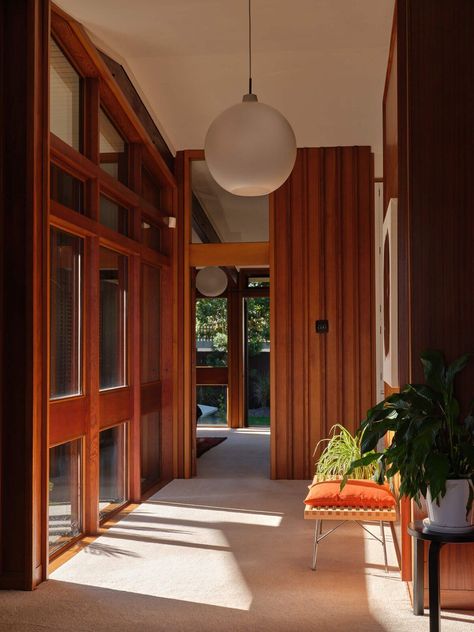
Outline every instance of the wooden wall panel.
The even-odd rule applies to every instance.
[[[450,361],[463,352],[474,352],[474,311],[472,237],[474,233],[474,182],[472,178],[473,163],[474,127],[472,123],[472,105],[474,101],[474,67],[472,61],[472,34],[474,27],[474,5],[470,0],[444,1],[433,3],[428,0],[398,0],[384,102],[384,176],[387,187],[387,197],[398,197],[399,263],[399,359],[401,383],[422,380],[422,369],[419,359],[420,352],[428,348],[440,348]],[[474,607],[474,545],[448,546],[442,556],[441,586],[443,603]],[[473,394],[474,368],[472,364],[459,381],[459,398],[465,406]],[[405,579],[409,579],[411,564],[411,547],[405,542],[402,558]]]
[[[372,156],[368,147],[299,149],[296,165],[287,183],[274,194],[271,228],[271,260],[273,424],[274,446],[272,476],[276,478],[310,478],[314,468],[312,452],[319,439],[326,437],[333,423],[342,423],[353,432],[373,402],[375,385],[373,342],[374,331],[373,228],[373,183]],[[329,320],[329,333],[316,334],[315,322],[323,319]]]
[[[45,330],[45,280],[47,200],[48,104],[48,47],[49,5],[39,0],[6,0],[0,8],[0,136],[0,147],[8,149],[0,162],[2,186],[0,223],[2,271],[1,419],[0,460],[0,588],[32,589],[44,578],[46,570],[45,547],[41,536],[45,518],[45,488],[47,484],[46,425],[41,423],[45,414],[44,385],[47,373],[44,350]],[[14,64],[11,53],[14,49]]]

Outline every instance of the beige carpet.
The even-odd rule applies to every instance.
[[[170,631],[196,632],[257,631],[293,632],[320,631],[428,631],[428,617],[415,617],[412,613],[405,585],[399,580],[389,528],[387,532],[391,572],[385,575],[381,545],[355,525],[344,526],[320,545],[319,568],[315,573],[309,569],[313,528],[302,516],[305,481],[269,481],[268,476],[269,435],[261,430],[229,432],[214,428],[198,432],[215,436],[224,431],[229,439],[199,458],[197,479],[174,481],[55,572],[49,581],[33,593],[0,592],[0,630],[16,632],[53,630],[90,632],[115,630],[127,632]],[[443,613],[442,632],[466,631],[474,621],[471,616],[459,613]]]

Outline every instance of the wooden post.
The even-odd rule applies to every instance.
[[[7,150],[0,161],[3,186],[1,193],[1,333],[1,419],[0,460],[1,464],[0,529],[0,588],[32,589],[44,578],[46,571],[46,528],[46,498],[42,491],[47,488],[46,407],[43,397],[46,375],[44,344],[45,276],[48,178],[48,58],[49,2],[38,0],[4,0],[0,10],[0,23],[3,31],[0,35],[0,119],[1,147]]]

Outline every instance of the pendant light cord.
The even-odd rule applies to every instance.
[[[249,94],[252,94],[252,38],[251,7],[251,0],[248,0],[248,31],[249,35],[248,39],[249,59]]]

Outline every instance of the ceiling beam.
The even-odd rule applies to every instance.
[[[191,267],[221,266],[233,266],[250,267],[269,266],[269,242],[256,242],[254,243],[231,243],[209,244],[190,244],[189,249],[189,262]]]
[[[193,192],[192,197],[192,227],[200,239],[203,244],[207,244],[222,243],[220,237],[210,221],[206,212],[199,201],[196,195]],[[235,267],[231,266],[225,266],[223,268],[233,286],[237,286],[238,278],[238,273]]]

